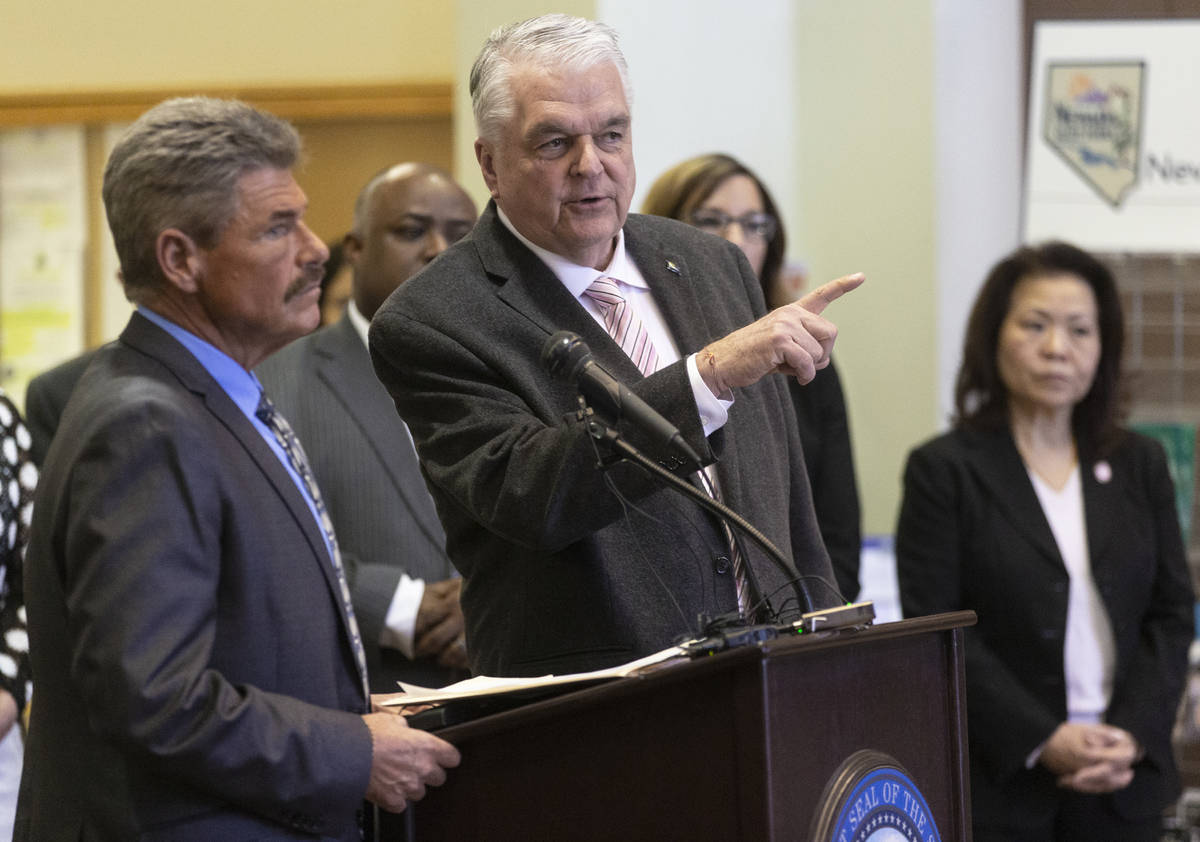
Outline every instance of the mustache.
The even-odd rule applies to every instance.
[[[309,263],[304,266],[302,274],[291,283],[285,292],[284,300],[289,301],[312,287],[321,283],[325,273],[323,263]]]

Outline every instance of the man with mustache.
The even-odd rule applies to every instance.
[[[239,102],[191,98],[163,102],[134,122],[114,148],[105,171],[103,197],[120,260],[125,293],[138,307],[120,338],[99,350],[73,392],[46,458],[42,491],[55,505],[36,506],[26,566],[28,626],[38,690],[30,725],[15,837],[19,840],[136,839],[148,840],[361,839],[362,798],[395,812],[443,780],[459,753],[443,740],[407,728],[402,717],[370,710],[363,654],[337,543],[301,448],[251,372],[265,357],[315,327],[326,248],[304,223],[307,200],[291,174],[299,155],[299,135],[285,122]]]

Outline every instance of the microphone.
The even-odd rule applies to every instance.
[[[552,377],[574,385],[592,406],[615,423],[622,418],[649,435],[661,446],[676,453],[694,467],[699,468],[702,461],[684,439],[677,428],[610,374],[595,361],[588,345],[575,333],[568,331],[557,331],[543,346],[541,357],[543,365]]]

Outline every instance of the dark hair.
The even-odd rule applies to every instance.
[[[763,182],[748,168],[738,160],[726,154],[707,154],[684,161],[663,172],[650,188],[642,207],[643,213],[667,217],[688,222],[692,212],[711,196],[724,181],[733,176],[743,175],[751,179],[756,185],[762,200],[765,212],[775,217],[779,222],[774,235],[768,243],[760,280],[766,300],[771,302],[773,289],[778,282],[786,250],[786,237],[776,204]]]
[[[1066,242],[1054,241],[1035,246],[1020,248],[994,265],[975,300],[964,337],[963,354],[955,385],[955,427],[996,430],[1008,426],[1008,395],[998,372],[997,351],[1001,326],[1009,311],[1013,290],[1022,279],[1069,273],[1088,283],[1097,301],[1100,342],[1100,358],[1091,389],[1074,408],[1072,420],[1076,436],[1099,456],[1115,443],[1121,432],[1119,426],[1121,366],[1124,336],[1123,315],[1115,281],[1111,271],[1092,255]]]
[[[237,209],[237,184],[243,174],[262,168],[291,169],[300,155],[300,139],[292,125],[240,101],[192,97],[166,100],[147,111],[124,132],[109,157],[104,174],[102,192],[108,221],[120,261],[126,296],[136,301],[142,291],[165,282],[156,255],[157,236],[168,228],[179,228],[205,249],[215,245]]]

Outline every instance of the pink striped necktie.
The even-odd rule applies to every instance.
[[[750,582],[746,569],[746,562],[729,524],[722,517],[720,525],[729,548],[739,615],[753,619],[758,607],[751,604]],[[703,489],[709,496],[718,501],[722,499],[721,494],[712,479],[705,470],[699,470],[698,475]]]
[[[596,302],[603,316],[606,330],[646,377],[657,369],[658,357],[645,325],[621,293],[617,281],[609,276],[596,279],[583,293]]]

